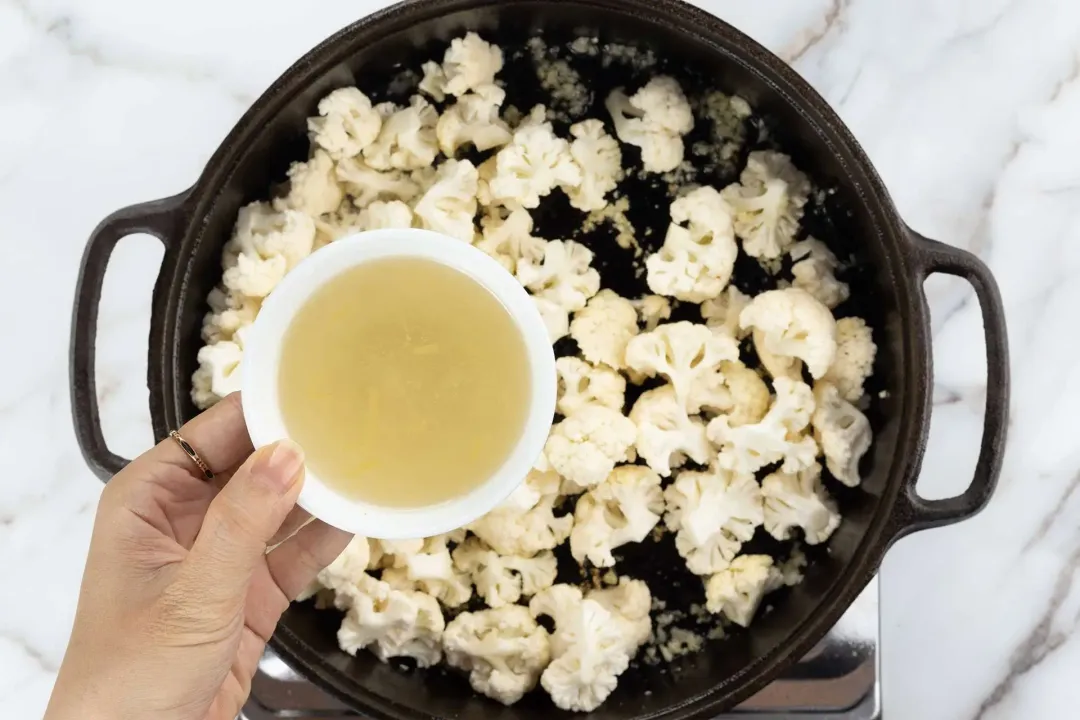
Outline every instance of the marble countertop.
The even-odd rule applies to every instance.
[[[1080,362],[1070,361],[1080,289],[1070,272],[1080,267],[1080,7],[1069,0],[908,0],[774,0],[768,3],[697,0],[786,58],[836,107],[875,161],[906,221],[924,234],[975,251],[992,267],[1001,285],[1011,328],[1014,398],[1007,458],[997,494],[986,512],[970,522],[909,537],[891,549],[882,571],[884,702],[889,720],[1044,718],[1072,716],[1080,702],[1080,447],[1074,414],[1080,403]],[[71,428],[67,384],[68,323],[79,257],[89,231],[108,212],[130,203],[171,194],[188,186],[240,114],[294,59],[335,30],[383,4],[377,0],[325,0],[317,4],[197,0],[139,3],[126,0],[0,0],[0,325],[3,329],[0,395],[0,702],[6,717],[40,718],[65,647],[100,486],[81,461]],[[986,384],[979,313],[968,286],[935,277],[926,285],[934,314],[936,379],[932,437],[919,488],[927,497],[944,497],[964,489],[974,468]],[[99,390],[107,438],[115,451],[132,457],[151,443],[144,381],[148,301],[162,249],[148,237],[124,240],[110,266],[99,326]]]

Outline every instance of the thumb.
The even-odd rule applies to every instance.
[[[199,580],[205,602],[243,602],[251,577],[260,563],[264,562],[266,549],[295,504],[302,486],[304,457],[302,449],[290,440],[283,440],[258,450],[237,470],[210,505],[187,561],[189,568]]]

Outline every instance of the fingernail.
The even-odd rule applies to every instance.
[[[302,447],[287,438],[278,442],[274,447],[264,467],[263,475],[266,481],[279,492],[286,492],[297,480],[304,462],[304,455]]]

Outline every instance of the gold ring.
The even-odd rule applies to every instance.
[[[213,480],[215,475],[208,465],[197,452],[176,430],[170,431],[170,436],[180,447],[183,451],[196,465],[202,473],[206,480]]]

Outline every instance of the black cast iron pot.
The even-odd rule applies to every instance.
[[[220,254],[241,205],[263,197],[292,161],[306,157],[305,120],[321,97],[338,86],[356,84],[377,95],[401,66],[415,68],[435,55],[437,45],[471,28],[508,47],[538,32],[561,42],[582,34],[655,48],[663,69],[691,85],[711,86],[746,97],[773,130],[768,134],[818,185],[835,190],[812,203],[805,221],[816,236],[859,259],[849,312],[870,318],[879,348],[870,414],[876,438],[859,489],[849,492],[836,488],[845,519],[826,547],[816,549],[802,585],[771,599],[772,610],[758,616],[751,629],[709,645],[703,653],[677,660],[671,668],[632,667],[608,702],[588,717],[622,720],[633,718],[711,718],[755,692],[821,639],[872,577],[889,545],[907,533],[970,518],[989,501],[999,472],[1006,432],[1009,382],[1005,328],[1000,296],[988,269],[972,255],[922,237],[903,223],[867,157],[825,101],[779,59],[722,21],[681,3],[646,0],[419,0],[375,14],[339,32],[296,63],[249,110],[214,155],[194,187],[177,196],[119,210],[102,222],[90,238],[80,270],[73,323],[70,379],[77,436],[89,466],[105,481],[128,462],[107,449],[100,429],[94,379],[94,352],[98,304],[107,261],[118,240],[131,233],[148,233],[161,239],[166,251],[153,294],[147,378],[154,431],[159,439],[196,413],[189,396],[207,293],[220,279]],[[930,420],[932,377],[928,310],[922,289],[925,278],[936,272],[960,276],[974,285],[985,323],[988,378],[985,427],[974,481],[959,497],[931,501],[918,497],[915,487]],[[402,672],[363,654],[355,660],[336,648],[334,615],[297,604],[286,613],[271,644],[289,663],[368,717],[383,719],[428,718],[532,720],[559,715],[542,695],[507,709],[472,694],[463,679],[440,671]],[[702,591],[656,579],[679,562],[639,554],[620,563],[620,571],[646,579],[672,602],[688,604]],[[604,117],[601,98],[613,84],[634,81],[598,65],[586,80],[598,93],[590,117]],[[641,205],[650,188],[629,189],[636,222],[666,224],[666,213]],[[625,285],[616,260],[599,255],[604,284]],[[527,92],[536,78],[510,77],[509,92]],[[565,229],[554,216],[539,221],[553,234]]]

